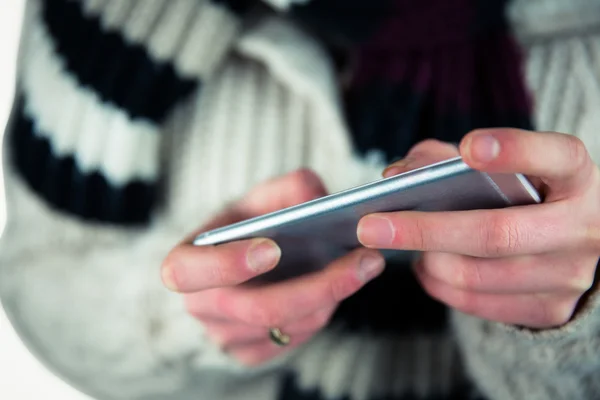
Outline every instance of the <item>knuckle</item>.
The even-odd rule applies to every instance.
[[[239,362],[243,365],[247,367],[257,367],[261,365],[261,362],[259,358],[255,356],[245,356],[247,357],[243,357],[239,358]]]
[[[248,322],[253,324],[258,325],[265,327],[276,327],[281,325],[283,321],[279,313],[277,313],[275,309],[267,305],[261,304],[254,304],[254,306],[250,308],[252,310],[248,316]]]
[[[203,318],[203,313],[199,311],[196,300],[190,296],[184,296],[184,306],[187,313],[199,319]]]
[[[232,346],[239,342],[248,339],[227,329],[224,329],[219,331],[215,331],[214,334],[213,340],[215,340],[219,345],[223,347],[227,347]]]
[[[422,141],[412,147],[408,154],[416,154],[420,152],[426,151],[437,146],[441,146],[444,143],[436,139],[429,138]]]
[[[242,353],[233,351],[231,354],[241,365],[248,367],[256,367],[260,365],[263,361],[263,357],[258,354],[254,352],[248,353]]]
[[[587,162],[589,157],[587,149],[583,141],[579,138],[573,135],[564,135],[566,143],[566,148],[568,152],[568,161],[574,166],[579,167],[583,167]]]
[[[313,188],[319,184],[320,184],[320,179],[315,172],[307,168],[301,168],[295,172],[292,176],[292,180],[295,185],[302,187],[309,188]]]
[[[463,313],[473,315],[478,313],[480,300],[479,302],[478,294],[475,292],[453,288],[445,285],[446,284],[438,285],[433,283],[426,277],[422,282],[424,289],[430,296]]]
[[[212,317],[216,315],[220,315],[217,308],[214,306],[215,302],[207,295],[211,292],[207,292],[199,294],[184,295],[184,305],[186,312],[198,320],[203,321]]]
[[[448,272],[447,264],[443,264],[436,259],[437,254],[428,253],[424,253],[420,258],[414,265],[415,271],[420,274],[424,275],[429,278],[430,277],[440,281],[446,282],[449,281]],[[452,278],[450,275],[450,279]]]
[[[463,290],[475,290],[480,289],[483,283],[480,268],[477,264],[471,264],[462,262],[458,264],[451,275],[453,280],[452,284],[457,288]]]
[[[336,279],[331,279],[328,285],[329,296],[330,302],[336,304],[342,301],[355,292],[360,288],[362,284],[357,278],[352,276],[352,277]]]
[[[474,260],[467,260],[463,257],[454,255],[446,255],[439,257],[426,255],[424,258],[423,267],[428,275],[446,283],[455,289],[466,290],[474,290],[479,289],[482,285],[482,279],[480,267]]]
[[[425,223],[419,218],[415,218],[411,223],[407,223],[401,229],[405,231],[404,235],[399,235],[411,243],[410,247],[416,249],[424,251],[428,249],[425,248],[428,243],[427,236],[426,232],[429,232]]]
[[[227,289],[218,288],[216,289],[210,289],[206,291],[202,292],[205,296],[210,298],[208,300],[213,308],[218,312],[225,313],[229,313],[235,306],[234,295]]]
[[[453,144],[445,142],[435,139],[430,138],[422,141],[417,144],[409,151],[407,155],[417,155],[423,153],[428,153],[437,154],[438,156],[458,154],[458,148]]]
[[[291,190],[299,202],[311,201],[317,195],[322,194],[325,190],[323,185],[320,179],[315,172],[306,168],[302,168],[291,174],[289,178],[289,185],[291,186]]]
[[[523,245],[523,238],[520,231],[520,228],[515,220],[504,215],[498,214],[489,220],[483,219],[481,229],[484,233],[480,236],[483,238],[483,250],[486,255],[494,257],[517,252]]]
[[[584,235],[582,242],[583,242],[585,247],[591,249],[600,250],[600,220],[595,216],[593,216],[587,226],[585,230]]]
[[[568,268],[568,277],[566,280],[567,289],[576,293],[577,294],[581,294],[587,292],[593,285],[595,273],[595,264],[578,261],[573,263]]]
[[[319,330],[326,326],[329,322],[331,314],[332,313],[328,310],[324,310],[326,311],[320,311],[315,314],[311,328],[314,328],[311,330]]]
[[[177,248],[176,248],[172,250],[171,250],[164,259],[162,263],[162,268],[171,268],[175,265],[177,264]]]
[[[180,263],[181,263],[180,259],[181,257],[177,247],[168,253],[168,254],[163,261],[161,267],[161,271],[165,271],[170,270],[172,274],[176,274],[178,272]]]
[[[314,171],[308,168],[301,168],[297,170],[292,174],[292,179],[294,179],[296,183],[300,184],[301,185],[306,185],[312,183],[314,180],[319,179]]]
[[[466,314],[474,315],[479,312],[477,294],[475,293],[463,290],[458,290],[453,293],[452,297],[450,300],[451,306],[457,309]]]
[[[231,319],[236,319],[238,304],[237,296],[229,291],[221,289],[214,289],[206,292],[208,295],[204,297],[204,302],[206,303],[205,308],[209,308],[211,315],[223,317]]]
[[[576,303],[570,298],[544,298],[537,296],[536,318],[541,326],[552,327],[561,326],[567,323],[571,318]]]
[[[205,324],[205,334],[216,344],[221,347],[228,346],[231,341],[226,334],[220,331],[220,330],[209,324]]]
[[[556,326],[560,326],[565,324],[569,322],[572,316],[575,306],[575,302],[572,300],[563,300],[557,302],[553,307],[549,308],[550,312],[548,313],[549,318],[548,322],[552,325]]]
[[[198,268],[197,271],[207,274],[208,282],[212,282],[214,286],[226,285],[229,281],[230,283],[234,277],[232,272],[230,268],[226,268],[227,266],[222,257],[218,257],[215,263],[201,264],[202,268]]]

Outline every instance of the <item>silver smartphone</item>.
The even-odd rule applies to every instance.
[[[198,246],[219,244],[232,241],[260,237],[266,237],[275,240],[282,249],[282,258],[278,267],[263,278],[271,280],[285,279],[323,268],[328,263],[359,246],[356,231],[359,220],[367,214],[382,212],[414,210],[423,211],[451,211],[500,208],[540,203],[540,195],[524,175],[516,174],[489,174],[473,170],[459,156],[448,160],[429,165],[398,175],[346,190],[298,205],[203,233],[196,237],[193,243]],[[386,258],[400,260],[409,256],[406,252],[384,251]]]

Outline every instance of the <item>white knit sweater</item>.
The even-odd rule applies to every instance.
[[[600,394],[600,298],[594,295],[580,317],[560,330],[539,333],[525,332],[454,313],[454,334],[385,336],[344,333],[332,327],[289,356],[257,369],[240,368],[203,336],[203,327],[186,313],[180,297],[163,289],[157,268],[171,247],[227,203],[261,181],[303,166],[316,169],[332,192],[376,179],[384,166],[382,156],[357,157],[348,138],[332,66],[319,43],[283,17],[274,15],[245,28],[224,9],[205,0],[176,0],[163,10],[159,1],[144,3],[145,12],[129,19],[128,2],[117,0],[82,0],[87,16],[97,16],[106,30],[118,31],[129,41],[145,47],[156,60],[171,60],[181,75],[194,78],[211,76],[201,91],[179,106],[162,126],[131,119],[118,108],[105,104],[94,92],[79,85],[64,69],[40,20],[40,0],[28,0],[20,60],[20,83],[28,95],[25,108],[51,136],[56,154],[76,153],[84,170],[102,169],[116,183],[135,177],[152,180],[163,167],[170,173],[164,190],[170,198],[148,228],[122,228],[79,221],[55,211],[34,195],[14,172],[8,152],[5,156],[8,220],[0,250],[0,295],[13,324],[29,347],[53,371],[77,387],[101,399],[276,399],[284,375],[291,371],[306,394],[317,389],[324,399],[348,398],[362,400],[412,393],[418,398],[449,395],[462,374],[472,378],[489,399],[589,399]],[[600,32],[600,3],[593,0],[515,0],[509,13],[527,56],[527,79],[536,101],[535,116],[538,129],[570,132],[584,139],[596,162],[600,162]],[[119,159],[119,148],[136,145],[161,154],[159,159]],[[175,44],[184,29],[183,17],[197,34]],[[225,57],[224,67],[215,71],[212,65],[197,60],[220,60]],[[293,1],[271,0],[274,8],[284,11]],[[218,36],[205,33],[225,25]],[[85,137],[76,134],[81,128],[90,131]],[[109,135],[104,147],[97,144]]]

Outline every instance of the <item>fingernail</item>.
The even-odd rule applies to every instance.
[[[473,137],[470,142],[469,151],[472,158],[478,161],[483,162],[489,162],[495,159],[499,155],[500,151],[500,144],[497,139],[490,135],[485,134]]]
[[[258,239],[249,247],[247,254],[247,263],[250,269],[258,273],[264,272],[273,268],[278,262],[281,256],[281,250],[273,241],[265,239]]]
[[[358,272],[358,276],[361,281],[365,283],[371,280],[380,275],[384,268],[385,263],[382,257],[371,254],[369,254],[362,257],[359,264]]]
[[[399,174],[405,171],[404,169],[398,166],[391,166],[384,170],[384,171],[382,175],[384,178],[388,178]]]
[[[395,236],[395,230],[390,220],[386,218],[375,216],[370,216],[364,218],[359,224],[357,232],[358,239],[363,245],[380,248],[386,248],[390,246]]]
[[[385,178],[391,177],[407,171],[407,167],[412,163],[413,159],[408,157],[396,162],[388,167],[383,171],[382,176]]]
[[[169,265],[167,265],[162,267],[161,272],[161,276],[163,283],[168,289],[172,291],[177,292],[178,290],[177,284],[176,284],[173,272],[173,267]]]

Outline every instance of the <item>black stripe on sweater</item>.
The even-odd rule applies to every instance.
[[[238,15],[242,15],[249,11],[252,7],[252,6],[256,4],[256,0],[211,0],[214,4],[219,4],[229,9]]]
[[[381,150],[385,155],[388,163],[404,156],[411,147],[424,139],[433,138],[446,142],[457,143],[473,129],[489,127],[513,127],[523,129],[533,129],[530,117],[523,111],[498,111],[484,104],[467,112],[454,109],[450,106],[444,111],[439,111],[435,103],[435,99],[426,94],[413,90],[408,83],[393,84],[380,82],[372,84],[353,93],[349,99],[346,113],[349,120],[355,145],[362,155],[373,149]]]
[[[8,138],[12,151],[12,157],[16,168],[31,189],[43,197],[54,208],[74,214],[84,219],[99,222],[119,223],[125,225],[139,225],[148,221],[156,192],[155,186],[141,181],[133,181],[122,187],[113,186],[100,172],[85,173],[80,170],[74,157],[70,156],[59,157],[53,153],[49,140],[36,130],[35,121],[24,112],[23,99],[16,102],[8,132]]]
[[[333,321],[340,323],[345,330],[352,332],[366,332],[377,334],[399,335],[414,333],[440,332],[446,330],[448,310],[446,306],[433,299],[422,289],[409,266],[400,264],[392,265],[388,264],[383,273],[364,287],[357,293],[341,303],[333,317]]]
[[[415,144],[420,141],[422,134],[417,133],[420,122],[429,120],[421,114],[426,95],[414,92],[407,84],[395,85],[381,83],[361,88],[351,93],[347,103],[347,114],[355,144],[360,153],[364,154],[373,149],[378,149],[384,152],[387,161],[389,162],[401,157]]]
[[[388,16],[393,9],[395,0],[371,0],[367,2],[363,0],[318,0],[295,4],[291,7],[290,15],[298,21],[316,32],[328,42],[333,44],[348,45],[354,45],[365,42]]]
[[[492,29],[502,29],[507,27],[506,18],[506,10],[509,0],[476,0],[475,3],[476,17],[474,18],[472,30],[477,33],[479,32],[488,31]]]
[[[177,103],[190,94],[197,86],[197,81],[179,76],[171,63],[153,60],[143,46],[126,42],[122,35],[112,31],[108,32],[103,29],[99,18],[84,15],[80,2],[61,0],[44,0],[43,5],[43,19],[54,42],[58,53],[64,59],[67,70],[74,75],[80,84],[93,89],[104,102],[113,104],[127,112],[131,118],[144,118],[156,122],[161,122]]]
[[[406,392],[398,395],[393,395],[375,396],[368,399],[371,400],[485,400],[472,385],[468,384],[458,385],[458,386],[447,395],[435,395],[424,397],[422,395],[410,392]],[[280,400],[353,400],[348,394],[342,397],[333,398],[327,397],[323,394],[317,388],[310,390],[300,388],[293,373],[288,373],[283,379],[278,398]]]

